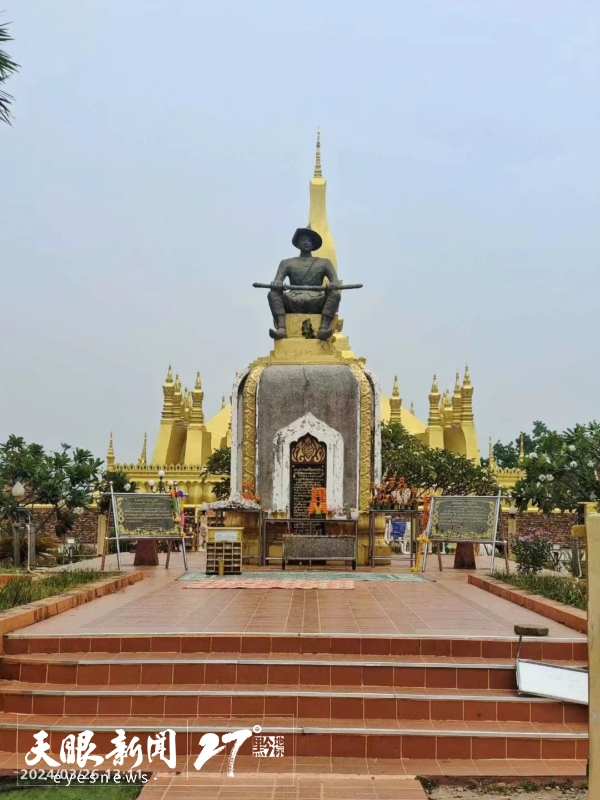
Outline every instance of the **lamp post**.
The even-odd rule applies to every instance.
[[[165,485],[164,478],[164,470],[160,469],[158,472],[158,479],[159,477],[158,485],[156,485],[154,480],[149,480],[148,485],[152,493],[166,493],[170,492],[173,485],[173,481],[168,481]]]
[[[13,539],[13,564],[14,568],[18,568],[20,565],[20,525],[17,515],[12,523]],[[25,487],[18,481],[16,481],[11,491],[12,496],[18,505],[25,495]]]

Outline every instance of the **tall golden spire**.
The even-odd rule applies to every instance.
[[[106,461],[107,470],[113,470],[115,462],[115,458],[113,442],[113,433],[111,430],[110,434],[109,443]]]
[[[163,387],[163,405],[161,417],[161,420],[169,422],[173,420],[174,416],[174,387],[172,369],[171,364],[169,364],[167,375]]]
[[[521,433],[519,443],[519,448],[518,465],[521,466],[523,465],[525,457],[524,448],[524,435],[525,434]]]
[[[181,383],[178,374],[176,374],[174,383],[173,388],[173,417],[175,421],[181,421],[182,417],[182,399]]]
[[[452,424],[452,417],[453,413],[452,406],[452,401],[450,392],[447,388],[442,396],[441,403],[441,415],[442,421],[444,428],[450,427]]]
[[[322,177],[320,132],[318,130],[317,138],[314,174],[309,184],[310,202],[308,226],[320,234],[323,241],[321,248],[316,252],[317,257],[329,259],[337,271],[337,260],[334,242],[327,219],[326,198],[326,180]]]
[[[196,425],[204,425],[203,403],[204,393],[202,390],[200,376],[200,372],[198,372],[196,378],[194,389],[192,391],[192,399],[193,403],[191,411],[190,423]]]
[[[470,422],[470,423],[474,422],[474,418],[472,402],[473,392],[473,387],[470,380],[468,365],[466,365],[461,393],[461,423]]]
[[[457,369],[455,383],[454,392],[452,400],[452,425],[459,428],[461,424],[462,404],[462,396],[460,378],[459,373]]]
[[[397,375],[394,378],[392,393],[392,397],[390,399],[390,423],[401,423],[401,415],[402,401],[399,392],[398,380]]]
[[[144,434],[143,446],[140,457],[139,456],[138,463],[140,465],[147,465],[147,433]]]
[[[321,146],[320,141],[320,131],[318,128],[317,133],[316,152],[315,159],[314,178],[322,178],[321,154],[320,150]]]
[[[190,421],[192,408],[192,398],[190,393],[187,387],[186,387],[182,396],[182,419],[184,424],[188,425]]]
[[[496,467],[496,465],[494,453],[492,439],[492,435],[489,438],[489,448],[488,459],[489,461],[488,466],[489,470],[494,470]]]
[[[440,396],[437,381],[437,377],[434,373],[431,389],[429,396],[429,409],[428,426],[441,426],[442,422],[440,411]]]

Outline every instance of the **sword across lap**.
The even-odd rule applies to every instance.
[[[270,289],[277,289],[283,291],[293,290],[300,291],[326,291],[334,288],[338,290],[358,289],[363,288],[363,284],[347,284],[334,287],[330,284],[323,286],[288,285],[284,284],[269,283],[267,284],[256,282],[252,284],[253,288]]]

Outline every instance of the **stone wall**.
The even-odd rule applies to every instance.
[[[86,508],[82,514],[76,519],[74,527],[67,535],[76,539],[78,543],[93,544],[95,545],[97,541],[98,521],[99,511],[95,508]],[[54,538],[64,538],[56,535],[56,518],[52,516],[45,526],[42,535]],[[36,523],[48,515],[49,509],[40,508],[34,510],[33,516]]]
[[[571,528],[576,522],[576,513],[554,513],[550,515],[539,513],[524,513],[516,515],[516,522],[517,536],[539,530],[546,532],[550,535],[553,544],[560,544],[566,547],[570,547],[572,543]],[[509,516],[505,511],[501,516],[501,529],[504,535],[507,535]]]

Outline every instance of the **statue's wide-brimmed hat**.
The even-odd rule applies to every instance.
[[[311,250],[314,251],[319,250],[323,243],[322,237],[315,231],[308,227],[304,228],[299,228],[296,230],[292,239],[292,244],[296,247],[298,247],[297,243],[299,238],[302,236],[307,236],[311,238],[312,242],[312,246]]]

